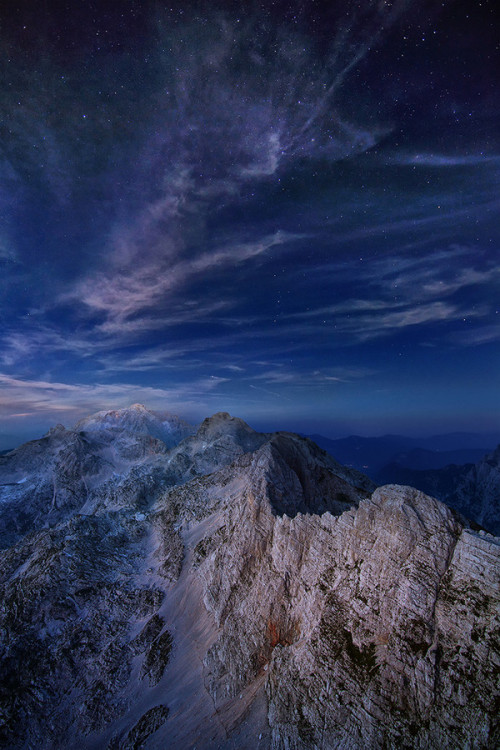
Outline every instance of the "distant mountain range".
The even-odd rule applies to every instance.
[[[487,454],[474,464],[470,463],[463,465],[450,464],[442,468],[421,470],[409,468],[397,463],[388,464],[374,477],[378,484],[396,483],[413,486],[451,506],[492,533],[500,536],[500,445],[495,450]]]
[[[462,432],[419,438],[414,438],[398,435],[388,435],[377,437],[350,436],[345,438],[331,439],[318,434],[308,435],[312,440],[342,463],[362,471],[375,479],[381,470],[389,464],[397,464],[413,469],[438,469],[453,464],[462,465],[468,463],[476,463],[487,453],[491,452],[500,442],[500,433],[468,433]]]
[[[361,470],[372,476],[389,463],[397,463],[412,469],[438,469],[453,463],[459,464],[474,463],[500,443],[500,433],[478,433],[457,432],[420,438],[414,438],[402,435],[386,435],[374,437],[352,436],[334,439],[317,434],[306,435],[345,465]],[[81,420],[74,428],[81,430],[95,428],[111,431],[124,428],[119,416],[125,411],[131,414],[126,418],[130,421],[126,428],[137,434],[146,434],[161,439],[168,445],[180,435],[184,436],[195,429],[179,418],[166,413],[147,411],[148,415],[140,414],[139,405],[134,405],[126,410],[102,411]],[[11,452],[18,444],[13,437],[0,434],[3,444],[12,446],[0,450],[0,456]],[[170,425],[169,418],[177,421]]]
[[[493,450],[495,443],[489,443],[489,447],[478,447],[498,438],[498,434],[480,435],[469,433],[454,433],[419,440],[395,435],[370,438],[353,436],[348,438],[332,440],[319,435],[310,436],[313,440],[337,460],[350,467],[363,471],[379,485],[396,484],[412,486],[446,503],[492,533],[500,534],[500,446]]]

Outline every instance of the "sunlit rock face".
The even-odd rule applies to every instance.
[[[390,485],[376,489],[368,478],[337,463],[312,442],[289,433],[261,434],[224,412],[213,416],[170,443],[142,430],[149,417],[133,406],[124,419],[96,415],[69,431],[61,428],[1,459],[2,479],[0,582],[1,694],[0,746],[12,748],[276,748],[364,748],[497,748],[499,741],[495,681],[499,663],[498,586],[500,539],[473,530],[445,505],[409,487]]]

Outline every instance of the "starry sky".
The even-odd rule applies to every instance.
[[[500,422],[499,109],[499,27],[493,1],[375,0],[315,2],[50,2],[2,3],[0,23],[0,448],[39,435],[58,421],[69,426],[88,412],[140,403],[197,421],[219,410],[229,411],[261,429],[285,429],[329,435],[401,433],[413,435],[496,429]]]

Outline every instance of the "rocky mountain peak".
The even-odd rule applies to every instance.
[[[236,417],[232,417],[228,412],[218,412],[209,417],[205,418],[200,425],[197,433],[199,437],[219,435],[220,434],[236,434],[240,433],[249,434],[255,434],[255,431],[243,420]]]
[[[74,431],[83,432],[109,431],[113,432],[120,431],[133,435],[148,435],[163,441],[168,447],[172,447],[188,436],[195,432],[195,428],[177,416],[166,412],[151,411],[139,403],[130,407],[116,410],[102,411],[96,413],[79,421],[74,427]]]
[[[56,436],[64,434],[66,432],[66,428],[61,424],[60,423],[55,426],[50,428],[46,434],[46,436]]]
[[[257,432],[252,428],[243,420],[236,417],[232,417],[228,412],[219,412],[205,419],[200,425],[196,434],[197,439],[210,442],[220,440],[225,441],[232,440],[246,450],[254,449],[260,445],[265,437],[265,435]]]

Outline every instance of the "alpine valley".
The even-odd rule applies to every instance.
[[[498,683],[500,660],[499,593],[500,539],[461,514],[467,511],[467,481],[473,489],[475,514],[498,523],[485,509],[485,493],[496,494],[492,508],[499,509],[498,451],[463,479],[455,501],[459,511],[409,486],[379,485],[355,469],[344,467],[309,439],[290,433],[259,434],[241,420],[219,412],[194,428],[177,417],[135,405],[127,409],[96,413],[69,430],[59,425],[43,437],[0,457],[0,746],[14,750],[101,750],[164,749],[383,750],[494,750],[500,746]]]

